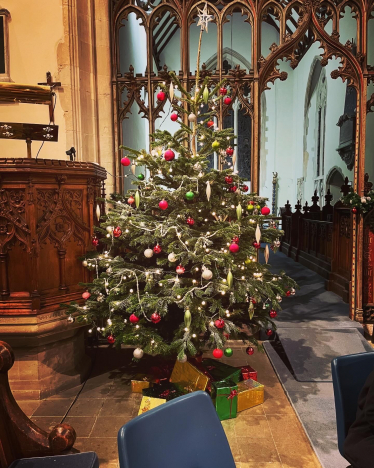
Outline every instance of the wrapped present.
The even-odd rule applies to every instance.
[[[212,381],[217,381],[215,382],[224,381],[232,381],[237,384],[241,379],[242,375],[241,372],[241,368],[236,368],[216,360],[208,358],[203,360],[201,364],[206,371],[208,372],[211,377]]]
[[[177,360],[174,366],[172,374],[170,378],[170,382],[177,384],[187,392],[191,392],[199,390],[205,390],[210,379],[189,362],[182,363]]]
[[[166,399],[156,398],[146,396],[142,396],[141,404],[139,410],[138,415],[140,415],[166,402]]]
[[[152,366],[150,370],[152,375],[153,376],[156,383],[160,383],[162,381],[168,381],[171,375],[174,365],[173,363],[163,362],[165,363],[160,364],[156,366]]]
[[[164,399],[168,401],[183,395],[187,393],[176,384],[168,382],[162,382],[153,386],[142,391],[143,395],[148,397]]]
[[[264,386],[258,382],[252,379],[248,379],[238,383],[238,396],[237,411],[239,412],[245,410],[263,403],[264,401]]]
[[[234,382],[230,381],[226,382],[220,381],[222,382],[213,382],[212,385],[212,394],[211,394],[216,410],[221,421],[228,419],[235,418],[237,414],[238,396],[238,385]]]
[[[152,385],[153,381],[150,377],[145,374],[136,374],[131,380],[131,384],[132,392],[135,393],[142,393],[142,390],[148,388]]]
[[[257,381],[257,371],[250,366],[248,365],[246,366],[242,366],[241,369],[242,379],[245,380],[251,379]]]

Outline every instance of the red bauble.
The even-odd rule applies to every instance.
[[[159,323],[161,320],[161,316],[156,312],[151,315],[151,321],[155,324]]]
[[[227,94],[227,89],[223,87],[221,87],[219,91],[221,93],[219,94],[223,96]]]
[[[166,210],[168,207],[168,203],[167,201],[163,199],[163,201],[162,199],[159,203],[159,208],[163,210]]]
[[[99,243],[99,239],[95,236],[91,239],[93,240],[91,241],[93,246],[96,247],[97,247]]]
[[[170,149],[169,149],[165,151],[164,155],[164,159],[167,161],[172,161],[175,157],[175,152]]]
[[[232,147],[228,147],[226,150],[226,154],[229,156],[233,156],[234,152],[234,149]]]
[[[223,356],[223,352],[222,350],[217,348],[213,350],[213,356],[218,359],[219,359]]]
[[[113,232],[113,236],[116,238],[120,237],[122,233],[122,229],[121,231],[120,227],[116,226],[118,227],[114,228]]]
[[[234,236],[232,239],[232,242],[237,243],[239,242],[239,237],[238,236]]]
[[[229,334],[224,332],[223,335],[226,339],[229,339]]]
[[[255,202],[254,201],[250,201],[249,204],[251,205],[255,205]]]
[[[128,204],[132,205],[135,201],[134,197],[132,196],[130,196],[127,201],[128,201]]]
[[[234,179],[230,176],[226,176],[225,178],[225,182],[228,184],[232,184],[233,180]]]
[[[246,349],[246,353],[249,355],[253,355],[254,353],[254,348],[252,347],[247,347]]]
[[[252,304],[257,304],[257,302],[253,297],[251,300]]]
[[[214,121],[211,120],[207,122],[207,127],[209,128],[214,127]]]
[[[272,336],[273,332],[273,330],[271,329],[267,329],[265,332],[267,336]]]
[[[183,274],[185,273],[185,269],[182,265],[178,265],[176,268],[176,273],[179,274]]]
[[[271,311],[270,309],[269,316],[272,318],[276,318],[277,316],[277,311],[273,309]]]
[[[230,105],[232,101],[232,100],[231,98],[227,96],[227,97],[224,98],[224,104],[226,105]]]
[[[176,113],[172,113],[170,117],[170,118],[173,122],[177,121],[178,117],[178,114]]]
[[[187,224],[191,226],[193,226],[195,222],[193,218],[192,217],[188,217],[186,221]]]
[[[287,291],[286,294],[287,298],[288,297],[291,295],[291,291]]]
[[[157,100],[160,101],[164,101],[166,96],[165,92],[161,91],[157,94]]]
[[[113,335],[109,335],[107,338],[108,343],[110,344],[114,344],[115,342],[115,337]]]
[[[158,254],[161,253],[162,250],[160,245],[158,243],[153,249],[154,253]]]
[[[134,324],[138,322],[139,322],[139,318],[134,314],[131,314],[129,318],[130,322]]]
[[[237,188],[237,187],[238,186],[234,185],[230,187],[229,186],[229,191],[232,192],[236,192]]]
[[[216,328],[220,329],[224,328],[225,323],[223,319],[217,319],[215,322],[215,324]]]
[[[355,207],[352,208],[352,213],[356,214],[357,212],[357,208]]]
[[[270,209],[266,206],[264,206],[261,210],[261,214],[264,215],[265,215],[265,216],[270,214]]]
[[[260,249],[261,245],[259,242],[254,241],[252,244],[254,248],[259,249]]]
[[[131,163],[130,159],[126,157],[125,157],[121,159],[121,165],[124,166],[129,166]]]
[[[236,253],[238,252],[240,248],[239,248],[238,244],[234,243],[232,243],[229,247],[230,252],[232,253]]]
[[[242,191],[244,192],[248,192],[249,188],[247,185],[243,185],[242,187]]]
[[[85,291],[82,295],[82,297],[84,300],[88,300],[91,295],[87,290],[86,293]]]

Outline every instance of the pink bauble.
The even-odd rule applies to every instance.
[[[90,298],[91,294],[87,291],[82,294],[82,298],[85,300],[88,300]]]
[[[214,322],[216,327],[216,328],[220,329],[224,328],[225,323],[223,319],[218,319]]]
[[[266,206],[264,206],[261,210],[261,214],[264,215],[269,215],[270,213],[270,209]]]
[[[135,314],[131,314],[129,318],[130,322],[132,323],[136,323],[140,320],[139,319]]]
[[[227,96],[227,97],[224,98],[224,104],[226,105],[230,105],[232,101],[232,100],[231,98]]]
[[[234,243],[232,243],[229,247],[230,252],[233,253],[237,253],[239,250],[240,249],[238,244]]]
[[[181,265],[180,265],[176,267],[176,273],[179,274],[184,274],[185,272],[185,268]]]
[[[125,157],[121,159],[121,165],[124,166],[129,166],[131,163],[130,159],[126,157]]]
[[[213,350],[213,356],[218,359],[219,359],[223,356],[223,352],[222,350],[217,348]]]
[[[164,101],[166,96],[165,92],[161,91],[157,94],[157,100],[160,101]]]
[[[170,119],[174,122],[178,120],[178,114],[176,113],[172,113],[170,117]]]
[[[175,157],[175,152],[170,149],[169,149],[165,151],[164,155],[164,159],[167,161],[172,161]]]
[[[163,199],[163,201],[162,199],[159,203],[159,208],[163,210],[166,210],[168,207],[168,203],[167,201]]]

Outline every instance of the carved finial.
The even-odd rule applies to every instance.
[[[295,206],[296,211],[300,211],[302,207],[300,200],[298,200],[296,205]]]
[[[291,206],[289,202],[289,200],[287,200],[287,203],[285,205],[285,214],[289,214],[288,215],[292,213]]]
[[[315,208],[316,207],[320,208],[318,206],[319,196],[317,194],[317,190],[315,190],[314,193],[313,197],[311,198],[313,203],[313,205],[311,205]]]
[[[348,177],[345,177],[344,183],[341,187],[341,191],[344,197],[345,196],[352,190],[352,188],[349,184],[349,180]]]
[[[331,194],[330,187],[327,191],[327,193],[324,198],[325,198],[325,206],[330,205],[331,205],[331,202],[333,198],[333,195]]]
[[[304,213],[306,214],[310,209],[309,205],[308,207],[308,202],[306,201],[304,206],[303,209]]]
[[[164,64],[163,69],[164,72],[167,72],[168,68],[166,64]]]

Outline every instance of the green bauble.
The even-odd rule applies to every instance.
[[[254,209],[254,206],[250,204],[247,206],[247,208],[250,212],[251,211]]]
[[[217,150],[220,146],[220,143],[218,141],[214,141],[212,144],[212,146],[213,150]]]
[[[193,199],[195,195],[192,191],[188,191],[185,196],[187,200],[191,200]]]
[[[226,348],[224,351],[224,355],[227,357],[231,357],[233,354],[233,349],[231,348]]]
[[[144,174],[138,174],[137,176],[138,180],[142,181],[142,179],[143,181],[145,177]]]

